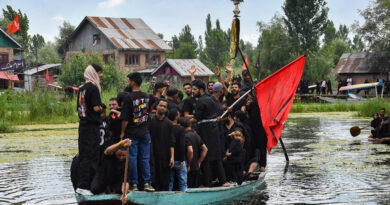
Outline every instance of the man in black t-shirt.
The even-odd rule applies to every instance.
[[[227,106],[230,107],[236,100],[240,98],[241,94],[240,96],[241,88],[241,84],[237,82],[234,82],[232,85],[232,89],[230,94],[229,92],[226,96]],[[233,114],[234,113],[238,110],[241,110],[242,107],[245,106],[245,100],[242,100],[236,104],[232,109]]]
[[[157,105],[157,110],[156,115],[152,117],[150,122],[149,127],[151,138],[154,168],[153,183],[154,188],[159,191],[169,191],[170,174],[170,170],[174,165],[174,153],[175,139],[173,133],[173,125],[171,121],[166,117],[167,108],[168,104],[166,99],[161,99]]]
[[[177,102],[178,94],[178,90],[175,88],[172,87],[168,89],[167,94],[168,110],[173,109],[179,109],[178,103]]]
[[[179,119],[180,125],[184,127],[186,131],[185,133],[186,147],[191,146],[192,150],[192,158],[190,161],[187,156],[187,171],[189,168],[189,170],[187,174],[188,177],[187,184],[189,188],[195,188],[199,187],[200,183],[200,167],[207,154],[208,150],[206,146],[199,135],[195,132],[192,130],[190,120],[184,117]]]
[[[131,185],[130,189],[134,191],[138,190],[138,181],[137,158],[140,154],[141,171],[144,184],[144,191],[155,191],[151,185],[150,159],[150,134],[148,128],[150,105],[150,100],[149,95],[141,91],[142,78],[139,72],[134,72],[128,75],[129,80],[128,84],[133,91],[125,97],[124,104],[121,114],[122,128],[120,139],[129,138],[133,141],[129,151],[129,160],[133,168],[130,181]]]
[[[102,69],[99,65],[92,64],[85,69],[84,76],[86,83],[79,89],[77,100],[77,108],[79,119],[79,128],[78,132],[79,136],[78,140],[79,156],[78,181],[76,192],[82,195],[92,195],[90,187],[93,171],[93,163],[98,160],[99,144],[99,126],[101,122],[100,114],[102,111],[102,104],[100,96],[101,91],[100,84],[100,80],[102,76]]]

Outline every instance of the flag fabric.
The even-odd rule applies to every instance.
[[[276,146],[282,132],[283,126],[286,121],[292,105],[298,85],[300,81],[302,74],[306,57],[303,55],[277,71],[262,81],[255,85],[255,90],[256,96],[260,110],[263,126],[267,135],[268,141],[267,147],[269,153],[272,147]]]
[[[242,71],[246,70],[247,69],[246,66],[247,64],[249,67],[248,61],[248,57],[246,56],[245,60],[246,64],[245,66],[245,62],[242,67]]]
[[[16,32],[16,31],[20,30],[19,18],[17,14],[16,15],[14,19],[11,24],[7,26],[8,33],[9,35]]]
[[[260,71],[260,53],[258,53],[257,60],[255,66],[254,66],[257,71]]]
[[[46,77],[45,75],[46,79],[46,84],[50,84],[48,83],[50,82],[48,69],[46,69]]]

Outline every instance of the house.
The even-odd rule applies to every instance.
[[[37,68],[33,68],[24,71],[24,87],[25,91],[32,91],[34,87],[45,88],[48,84],[52,84],[52,87],[55,86],[57,79],[60,74],[60,69],[61,64],[44,64],[46,65],[42,65]],[[45,74],[47,73],[48,75]]]
[[[367,55],[364,53],[344,53],[341,57],[333,72],[338,75],[339,80],[345,80],[351,76],[353,84],[359,84],[363,83],[367,80],[369,82],[375,82],[379,79],[383,79],[387,81],[389,78],[389,73],[384,73],[382,68],[374,67],[368,65],[367,60]]]
[[[191,81],[191,75],[189,70],[193,64],[196,68],[195,77],[196,79],[200,79],[206,82],[208,81],[210,76],[215,74],[201,62],[197,59],[167,59],[158,67],[151,72],[151,75],[157,79],[157,81],[164,81],[169,80],[171,84],[179,85]]]
[[[113,58],[115,61],[116,67],[121,70],[140,70],[156,68],[159,65],[165,60],[165,52],[172,49],[140,18],[121,18],[99,17],[86,16],[71,35],[66,46],[66,62],[73,56],[77,56],[81,52],[88,54],[95,52],[99,53],[102,57],[105,63],[108,63],[109,58]]]
[[[16,54],[21,52],[22,48],[21,45],[3,30],[0,27],[0,89],[10,88],[14,87],[14,83],[19,82],[19,78],[18,74],[21,73],[26,66],[25,62],[19,54],[19,59],[16,60],[15,57]]]

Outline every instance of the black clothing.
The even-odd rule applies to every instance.
[[[204,143],[199,135],[192,130],[188,130],[190,131],[186,131],[185,136],[189,142],[193,149],[193,158],[190,165],[190,171],[199,171],[198,160],[200,156],[201,152],[201,148],[204,144]]]
[[[85,83],[80,89],[78,93],[77,102],[77,109],[79,118],[81,123],[85,124],[86,123],[100,124],[100,113],[94,111],[93,107],[102,105],[102,104],[99,91],[97,87],[91,83]]]
[[[187,174],[187,184],[188,188],[198,188],[200,185],[200,170],[196,170],[194,171],[190,169],[190,170]]]
[[[241,142],[238,140],[232,140],[229,147],[229,151],[231,154],[232,155],[227,157],[228,163],[241,163],[242,159],[242,155],[244,151]]]
[[[204,186],[209,187],[213,179],[213,177],[212,176],[217,176],[218,179],[220,184],[224,184],[226,181],[225,171],[224,170],[221,159],[216,159],[218,160],[210,161],[203,161],[201,165],[202,175],[202,181]],[[213,172],[215,172],[215,174],[213,175]]]
[[[97,165],[96,164],[99,160],[99,128],[97,124],[84,124],[84,126],[81,122],[78,130],[79,136],[78,142],[79,152],[79,162],[78,179],[79,177],[78,184],[78,188],[86,189],[90,189],[90,185]]]
[[[184,112],[188,112],[190,115],[194,115],[195,113],[196,104],[196,100],[192,97],[190,96],[186,98],[183,102],[183,109],[182,111],[184,116]]]
[[[178,109],[180,112],[179,105],[178,106],[177,102],[172,101],[168,99],[167,102],[168,102],[168,106],[167,109],[169,110],[174,109]]]
[[[241,90],[248,90],[252,88],[252,86],[253,86],[251,82],[247,82],[243,79],[241,82]]]
[[[176,141],[174,135],[173,130],[173,126],[172,122],[165,117],[163,120],[158,120],[156,116],[155,116],[150,119],[149,128],[151,137],[152,147],[151,145],[153,156],[153,162],[154,170],[152,171],[153,175],[152,176],[153,180],[152,180],[154,188],[158,191],[169,191],[170,173],[170,169],[169,165],[170,159],[170,148],[175,146]]]
[[[79,162],[79,157],[77,154],[72,160],[70,171],[70,175],[73,188],[74,188],[74,191],[76,191],[78,184],[78,178]]]
[[[111,134],[113,143],[116,143],[120,141],[120,137],[122,125],[122,120],[118,117],[116,113],[110,113],[109,116],[109,121],[108,119],[109,126],[109,130]],[[120,112],[123,110],[119,109],[117,110]]]
[[[183,127],[179,125],[173,125],[173,134],[175,138],[174,155],[174,160],[182,162],[185,161],[185,151],[186,145],[185,132],[186,134],[184,127]]]
[[[252,135],[251,147],[249,153],[250,158],[252,158],[256,157],[256,149],[260,150],[260,155],[259,164],[264,167],[266,166],[267,154],[267,140],[268,142],[267,136],[263,127],[261,117],[260,110],[256,99],[254,99],[254,101],[249,105],[248,110],[249,118],[248,122],[252,131]]]
[[[238,110],[241,110],[242,105],[243,106],[245,106],[246,102],[245,99],[243,99],[235,105],[232,109],[232,113],[234,113]],[[239,98],[235,99],[233,96],[233,94],[229,93],[226,96],[227,106],[229,107]]]
[[[375,129],[373,130],[371,130],[371,132],[374,138],[377,138],[378,136],[378,131],[381,123],[381,119],[379,118],[375,119],[374,118],[371,122],[371,127]]]
[[[124,121],[129,121],[125,131],[126,137],[142,137],[149,133],[147,126],[149,120],[150,104],[149,95],[145,93],[140,91],[135,91],[137,92],[132,92],[125,97],[124,104],[120,119]]]

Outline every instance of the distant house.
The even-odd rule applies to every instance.
[[[102,57],[105,63],[107,63],[109,58],[114,58],[117,68],[123,70],[140,70],[156,68],[159,65],[165,60],[165,52],[172,49],[140,18],[120,18],[98,17],[86,16],[72,34],[68,40],[66,47],[66,60],[68,61],[72,56],[76,56],[82,51],[88,54],[95,52],[99,53]]]
[[[26,67],[25,62],[19,54],[17,61],[14,56],[22,50],[22,46],[3,30],[0,27],[0,89],[13,88],[15,82],[19,82],[19,78],[18,74],[22,72],[25,67]]]
[[[189,71],[192,65],[195,65],[196,69],[195,75],[196,79],[201,79],[205,82],[207,82],[210,76],[214,74],[210,69],[205,66],[202,62],[197,59],[168,59],[161,64],[161,65],[151,72],[152,76],[157,78],[157,81],[162,81],[169,80],[171,84],[175,84],[176,85],[191,81],[191,75]]]
[[[389,80],[389,73],[380,72],[384,69],[375,67],[369,66],[368,67],[366,55],[365,53],[346,53],[341,56],[339,61],[336,67],[333,72],[338,75],[338,79],[345,80],[350,76],[353,80],[353,84],[357,84],[364,83],[366,80],[370,82],[375,82],[379,79]]]
[[[27,91],[32,91],[34,87],[45,88],[48,84],[53,86],[50,87],[54,86],[58,83],[54,83],[58,80],[57,79],[60,74],[60,69],[61,64],[44,64],[46,65],[42,65],[37,68],[33,68],[24,71],[24,90]],[[48,72],[48,74],[46,77],[46,72]]]

